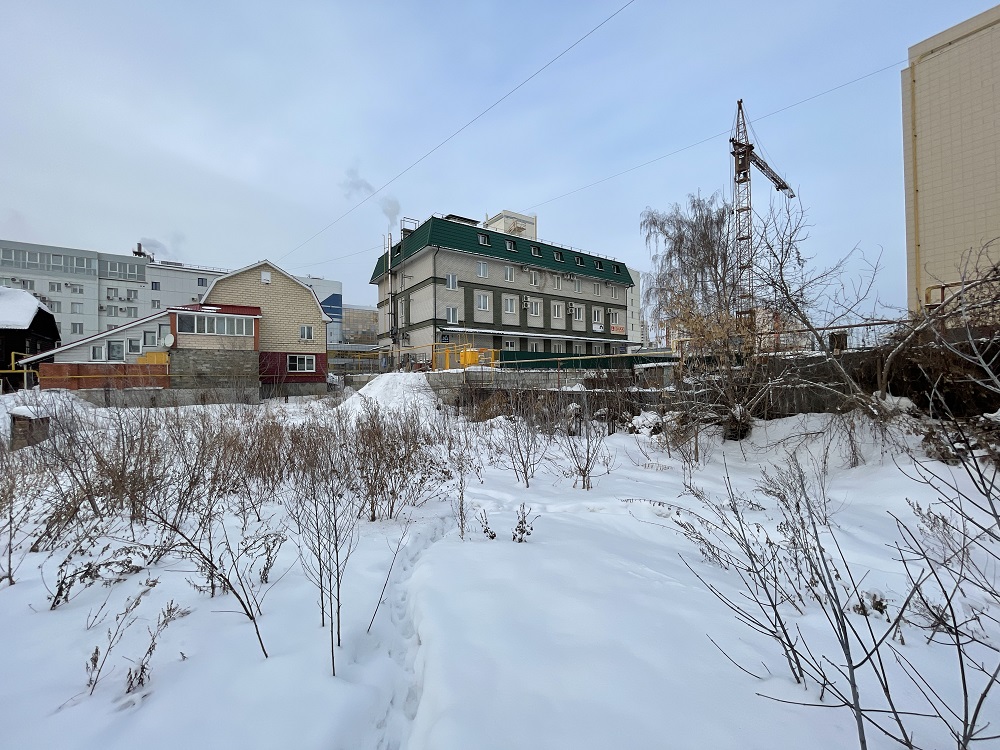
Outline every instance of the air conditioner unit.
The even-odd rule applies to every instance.
[[[567,314],[572,314],[574,310],[574,306],[571,304],[567,304],[566,311],[567,309]]]
[[[99,310],[102,311],[106,310],[106,306],[101,305],[100,307],[99,305]]]
[[[610,280],[606,280],[605,282],[605,286],[607,287],[611,287],[612,286],[612,282]]]
[[[530,299],[529,295],[523,295],[522,298],[522,302],[525,303],[529,302],[531,300]]]
[[[529,270],[529,266],[527,265],[522,265],[520,268],[522,272],[526,272]]]
[[[571,281],[575,281],[577,277],[576,278],[576,274],[572,273],[568,273],[570,274],[567,274],[567,279]]]
[[[607,307],[606,310],[607,314],[611,314],[614,310],[615,309],[611,307]]]
[[[529,301],[525,301],[521,304],[524,309],[528,309],[530,305],[530,303]]]
[[[110,300],[114,299],[114,297],[110,295],[108,295],[107,294],[106,299],[110,301]]]

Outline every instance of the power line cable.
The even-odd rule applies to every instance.
[[[730,129],[705,138],[660,156],[570,191],[528,207],[521,212],[524,213],[572,195],[676,155],[731,133]],[[755,119],[759,121],[786,111],[871,77],[907,62],[903,60],[891,64],[788,105],[787,105]]]
[[[630,0],[581,37],[485,109],[392,178],[320,230],[282,256],[278,260],[282,260],[310,242],[345,218],[407,173],[491,111],[605,25],[637,0]]]

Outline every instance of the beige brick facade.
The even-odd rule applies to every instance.
[[[326,355],[326,325],[320,305],[313,291],[306,286],[272,264],[264,262],[216,280],[206,293],[204,304],[253,305],[261,308],[262,320],[256,321],[259,325],[259,346],[261,352],[290,352]],[[303,339],[300,334],[303,325],[312,327],[312,339]]]
[[[902,85],[907,251],[907,305],[912,311],[940,297],[942,285],[954,284],[962,278],[963,257],[1000,236],[1000,95],[997,85],[1000,69],[1000,5],[909,48],[909,65],[902,73]],[[992,260],[1000,259],[1000,247],[991,253]]]

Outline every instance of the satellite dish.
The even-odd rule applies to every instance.
[[[165,347],[170,348],[174,344],[175,338],[173,334],[167,333],[163,338],[162,342]]]

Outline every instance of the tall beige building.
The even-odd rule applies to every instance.
[[[1000,56],[1000,5],[909,48],[909,65],[902,73],[902,88],[906,214],[908,307],[913,310],[938,301],[963,277],[963,258],[1000,236]],[[993,260],[1000,259],[1000,239],[992,253]]]

